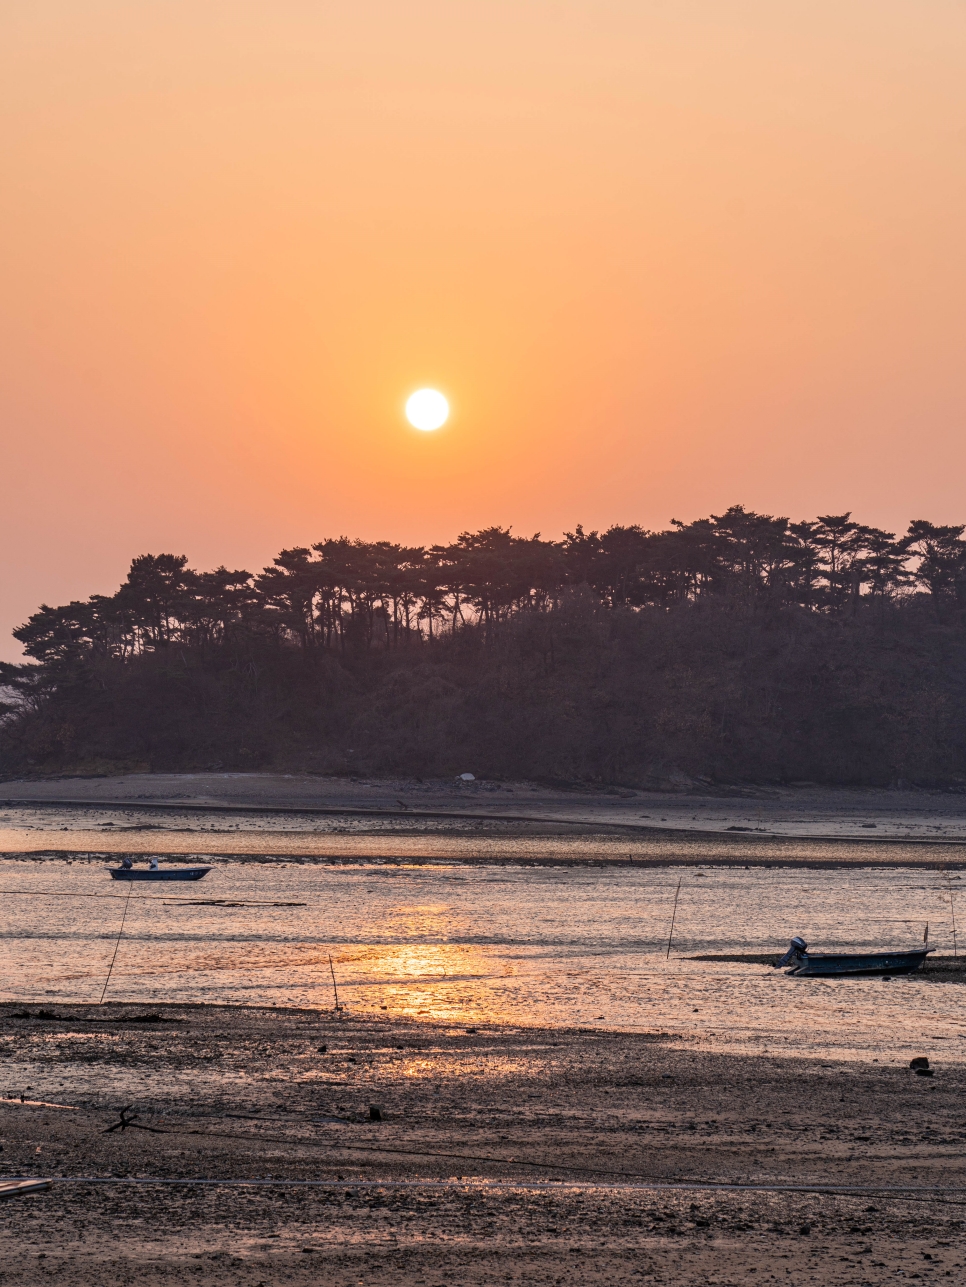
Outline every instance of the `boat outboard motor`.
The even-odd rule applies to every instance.
[[[795,936],[791,941],[789,949],[781,959],[775,963],[774,968],[780,968],[790,964],[794,961],[801,961],[804,955],[807,952],[808,944],[800,937]]]

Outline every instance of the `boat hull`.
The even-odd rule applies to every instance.
[[[111,879],[126,881],[197,881],[204,877],[212,868],[206,867],[174,868],[161,870],[127,869],[122,868],[110,870]]]
[[[919,949],[910,951],[884,952],[864,954],[830,954],[814,955],[805,953],[798,958],[800,963],[786,972],[797,977],[809,976],[878,975],[898,975],[911,973],[921,968],[931,949]]]

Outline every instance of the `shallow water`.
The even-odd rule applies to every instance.
[[[44,853],[174,855],[190,858],[225,856],[379,859],[552,863],[556,861],[729,862],[805,861],[827,863],[962,865],[966,860],[966,846],[957,844],[770,836],[765,833],[730,835],[714,832],[623,829],[618,825],[604,830],[592,823],[564,824],[545,820],[523,823],[504,819],[428,818],[405,815],[314,814],[118,809],[85,806],[66,808],[0,807],[0,854]]]
[[[815,948],[914,947],[929,922],[931,943],[943,953],[952,949],[949,894],[964,884],[933,871],[883,869],[715,868],[700,870],[618,867],[357,864],[350,865],[220,862],[202,884],[119,887],[98,862],[5,860],[0,868],[0,997],[20,1001],[96,1001],[101,995],[123,917],[124,928],[107,998],[118,1000],[331,1006],[331,953],[341,1001],[354,1010],[424,1015],[461,1022],[588,1026],[671,1033],[708,1049],[897,1060],[924,1053],[943,1062],[966,1062],[966,988],[923,979],[798,980],[767,967],[685,960],[691,954],[778,951],[798,932]],[[681,880],[671,960],[665,958],[675,890]],[[212,898],[262,904],[235,907],[206,905]]]

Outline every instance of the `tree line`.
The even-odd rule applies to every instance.
[[[863,525],[844,513],[795,522],[734,506],[722,514],[652,532],[635,525],[569,532],[559,541],[520,537],[498,526],[460,535],[452,544],[421,547],[338,538],[285,550],[264,570],[194,571],[180,554],[141,555],[116,593],[54,607],[44,605],[14,632],[29,660],[0,667],[0,773],[245,769],[434,776],[471,770],[480,776],[643,785],[672,784],[690,775],[720,783],[803,780],[887,785],[908,782],[966,790],[966,528],[915,520],[901,536]]]
[[[44,605],[13,633],[26,654],[52,675],[91,658],[129,659],[178,647],[204,656],[233,645],[254,641],[280,648],[341,653],[422,645],[473,627],[487,640],[506,622],[521,615],[553,611],[566,593],[582,588],[604,609],[662,609],[702,601],[775,605],[828,614],[853,613],[864,603],[883,603],[925,594],[940,613],[966,606],[966,525],[944,526],[916,519],[901,536],[854,521],[850,513],[794,522],[733,506],[722,514],[652,532],[634,524],[587,532],[579,525],[559,541],[517,537],[500,526],[462,534],[452,544],[423,547],[339,538],[284,550],[258,575],[242,570],[193,571],[185,556],[148,554],[135,558],[119,591],[56,607]],[[37,667],[4,667],[0,679],[14,689],[35,682]]]

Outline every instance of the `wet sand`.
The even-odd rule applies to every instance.
[[[727,838],[675,832],[643,839],[586,830],[562,835],[545,826],[527,836],[518,825],[507,835],[496,834],[483,823],[472,833],[444,830],[432,834],[417,828],[411,835],[392,828],[381,834],[363,830],[349,835],[322,829],[313,834],[240,827],[230,830],[207,824],[176,831],[154,826],[102,830],[96,823],[87,829],[37,827],[0,829],[0,858],[47,860],[100,859],[119,862],[124,856],[142,862],[152,856],[177,864],[233,861],[260,864],[298,862],[354,865],[369,861],[409,866],[449,864],[484,866],[540,866],[554,865],[657,868],[681,867],[841,869],[871,867],[959,872],[966,869],[966,845],[934,842],[887,842],[859,845],[844,839]]]
[[[57,1006],[38,1019],[38,1006],[0,1006],[0,1086],[18,1101],[0,1100],[1,1169],[9,1175],[112,1177],[113,1185],[58,1184],[49,1192],[0,1204],[0,1283],[274,1284],[528,1284],[645,1282],[687,1284],[795,1281],[829,1287],[910,1278],[964,1280],[966,1257],[966,1069],[938,1066],[930,1079],[902,1065],[811,1064],[787,1059],[715,1055],[663,1034],[457,1025],[309,1010],[191,1006]],[[791,1192],[701,1188],[706,1184],[862,1186],[862,1192]],[[248,1188],[127,1182],[136,1179],[273,1180]],[[105,1133],[129,1103],[146,1129]],[[314,1187],[281,1187],[279,1180],[313,1180]]]
[[[556,863],[653,867],[798,865],[816,868],[866,865],[960,869],[966,866],[966,807],[962,796],[936,792],[878,792],[791,788],[703,796],[693,791],[658,795],[627,791],[566,792],[528,784],[376,782],[261,774],[199,774],[6,782],[0,789],[0,854],[9,856],[156,855],[183,860],[227,859],[350,862],[373,859],[409,863],[529,864]]]
[[[944,791],[831,788],[808,784],[777,787],[716,785],[680,777],[674,790],[650,792],[619,788],[573,789],[526,782],[377,780],[262,773],[201,773],[193,774],[133,774],[111,777],[72,777],[6,781],[0,784],[0,804],[32,803],[51,807],[62,804],[136,807],[148,811],[205,809],[330,814],[356,812],[369,816],[529,822],[621,829],[623,834],[658,832],[716,833],[730,838],[769,837],[966,843],[966,793]]]

